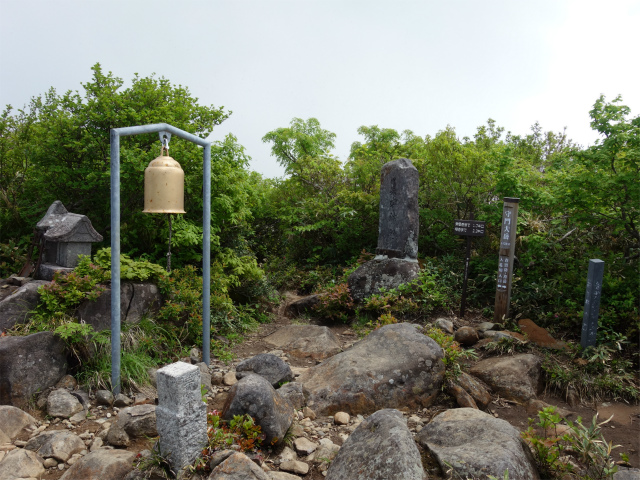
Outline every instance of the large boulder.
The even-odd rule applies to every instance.
[[[445,411],[437,416],[419,432],[417,439],[419,443],[433,454],[444,472],[452,468],[460,478],[488,478],[488,474],[502,479],[505,470],[509,470],[509,479],[520,480],[539,480],[533,457],[527,445],[520,437],[520,432],[504,420],[495,418],[490,414],[471,408],[459,408]]]
[[[307,404],[318,414],[331,415],[342,410],[351,414],[370,413],[383,408],[394,408],[407,407],[412,409],[426,407],[432,404],[440,390],[444,375],[443,350],[433,339],[420,333],[415,325],[403,323],[385,326],[374,331],[347,351],[340,353],[302,373],[298,380],[304,387]]]
[[[286,433],[293,421],[295,413],[293,406],[288,400],[280,396],[267,379],[255,374],[249,374],[231,387],[229,394],[221,413],[221,418],[228,420],[232,419],[235,415],[249,414],[261,428],[262,433],[266,435],[265,444],[282,444]]]
[[[26,478],[41,478],[45,473],[45,469],[43,465],[43,459],[38,455],[30,450],[22,449],[16,449],[7,453],[0,463],[0,479],[12,480]]]
[[[26,427],[36,424],[36,419],[27,413],[17,407],[6,405],[2,405],[0,408],[0,428],[5,435],[12,441],[16,439],[22,430]]]
[[[263,353],[240,362],[236,367],[236,378],[240,379],[248,375],[253,373],[261,376],[268,380],[274,388],[277,388],[280,384],[294,380],[294,376],[289,365],[280,358],[273,354]]]
[[[53,458],[61,462],[65,462],[73,455],[80,452],[86,448],[83,440],[77,435],[66,430],[55,430],[43,432],[28,441],[25,447],[26,449],[34,451],[44,458]]]
[[[21,407],[25,406],[32,398],[34,394],[55,385],[67,372],[67,362],[64,342],[51,332],[40,332],[24,337],[6,336],[0,338],[0,404]]]
[[[339,339],[327,326],[305,325],[289,325],[280,328],[275,332],[264,339],[265,342],[273,347],[284,351],[297,358],[310,358],[314,360],[323,360],[336,354],[341,351]]]
[[[418,196],[419,188],[419,175],[417,170],[410,160],[403,158],[386,163],[382,168],[381,177],[379,213],[379,233],[376,254],[391,258],[401,258],[417,259],[418,248],[419,216]]]
[[[376,412],[361,423],[343,445],[332,462],[327,472],[326,480],[384,480],[391,479],[414,480],[422,480],[427,478],[422,466],[420,454],[411,434],[402,415],[399,411],[391,409],[385,409]]]
[[[542,359],[534,354],[519,354],[513,356],[489,358],[481,361],[470,369],[470,373],[483,381],[498,394],[504,398],[523,403],[537,396],[543,387],[542,380]]]
[[[135,457],[135,453],[124,450],[98,449],[81,458],[78,462],[74,463],[60,478],[60,480],[120,480],[126,476],[133,468],[133,461]]]
[[[38,304],[40,296],[38,292],[38,288],[51,282],[44,281],[32,281],[18,288],[14,293],[0,301],[0,331],[7,330],[19,323],[25,323],[31,315],[30,311],[34,310]]]
[[[348,277],[348,284],[351,296],[355,300],[359,302],[370,296],[377,294],[383,289],[393,289],[403,284],[408,283],[415,279],[418,275],[420,270],[419,263],[415,260],[410,260],[395,258],[383,258],[372,260],[363,264]]]

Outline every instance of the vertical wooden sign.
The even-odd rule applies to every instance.
[[[597,333],[600,302],[602,287],[604,268],[604,261],[597,259],[591,259],[589,262],[587,284],[586,289],[583,318],[581,337],[581,345],[584,349],[590,346],[595,346]]]
[[[509,315],[509,311],[513,264],[517,226],[517,219],[519,198],[504,197],[504,201],[501,232],[500,239],[499,260],[494,315],[494,322],[500,322]]]

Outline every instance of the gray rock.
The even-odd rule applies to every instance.
[[[332,462],[339,451],[341,446],[334,444],[329,438],[324,438],[320,440],[320,445],[314,453],[313,460],[317,463],[319,463],[324,466],[328,466]]]
[[[106,449],[99,449],[90,453],[83,457],[66,471],[60,480],[120,480],[126,476],[133,468],[133,461],[135,457],[135,453],[124,450]]]
[[[52,417],[68,418],[83,410],[83,407],[77,398],[65,389],[56,389],[50,393],[47,399],[47,413]]]
[[[116,407],[121,408],[130,406],[133,403],[131,399],[127,396],[121,393],[120,393],[115,396],[115,397],[113,405]]]
[[[434,340],[418,332],[414,325],[405,323],[385,326],[374,331],[351,348],[302,373],[298,381],[303,384],[307,403],[317,414],[330,415],[342,410],[353,415],[360,413],[370,413],[383,408],[394,408],[407,407],[411,409],[427,407],[435,401],[444,377],[443,350]]]
[[[295,409],[301,409],[305,404],[305,400],[303,392],[303,387],[301,383],[295,382],[291,382],[281,386],[281,387],[277,390],[280,396],[288,400],[292,404]]]
[[[65,462],[73,455],[80,452],[86,448],[83,440],[77,435],[66,430],[55,430],[53,431],[46,431],[31,439],[27,443],[25,447],[26,449],[34,451],[44,458],[53,458],[61,462]]]
[[[2,405],[0,408],[0,427],[4,433],[9,437],[11,441],[15,440],[23,429],[28,426],[36,424],[36,419],[19,408],[12,406]]]
[[[405,258],[416,259],[418,251],[419,213],[418,199],[419,185],[419,173],[410,160],[402,158],[388,163],[382,167],[380,193],[378,246],[375,252],[379,255],[384,255],[390,258]]]
[[[46,473],[43,464],[43,459],[38,455],[32,451],[19,448],[11,451],[7,453],[0,463],[0,479],[4,479],[11,480],[25,478],[39,478]]]
[[[280,328],[275,332],[264,339],[265,342],[271,346],[282,350],[297,358],[310,358],[314,360],[323,360],[336,354],[341,351],[339,339],[327,326],[305,325],[289,325]]]
[[[236,452],[235,450],[225,449],[226,450],[217,451],[212,454],[210,458],[209,467],[213,470],[217,466],[228,458]]]
[[[474,377],[462,371],[461,374],[455,379],[455,383],[465,390],[473,399],[480,409],[486,409],[492,400],[490,393],[484,385]]]
[[[109,406],[113,405],[114,399],[113,393],[107,390],[98,390],[96,393],[96,401],[98,405]]]
[[[300,480],[299,476],[284,472],[272,471],[273,472],[268,472],[269,477],[267,477],[271,480]]]
[[[67,366],[64,342],[51,332],[41,332],[23,337],[6,336],[0,338],[0,404],[21,407],[26,406],[34,394],[56,384],[62,376],[66,374]]]
[[[163,298],[158,288],[154,283],[145,282],[143,283],[132,283],[133,292],[130,304],[126,313],[126,321],[130,323],[137,323],[145,315],[153,315],[159,311],[163,304]]]
[[[281,358],[271,354],[263,353],[240,362],[236,367],[236,378],[241,379],[245,376],[253,373],[261,376],[268,380],[274,388],[285,382],[290,382],[294,380],[294,376],[289,366]]]
[[[640,480],[640,469],[636,468],[619,467],[619,469],[613,476],[613,480]]]
[[[270,480],[266,473],[244,454],[236,452],[216,467],[209,476],[207,480]]]
[[[453,322],[447,319],[443,318],[438,318],[435,322],[435,326],[444,332],[450,335],[453,335],[454,331],[454,327]]]
[[[73,272],[74,268],[72,267],[66,267],[46,262],[41,264],[36,276],[40,280],[49,282],[53,280],[57,274],[65,275]]]
[[[111,326],[111,288],[107,286],[100,296],[95,300],[84,300],[77,309],[75,314],[77,318],[92,326],[95,331],[110,330]],[[125,282],[121,282],[120,309],[121,313],[120,318],[121,323],[126,322],[127,312],[133,296],[133,287],[131,283]]]
[[[293,316],[297,316],[301,315],[305,313],[310,313],[314,312],[314,307],[318,304],[320,299],[324,294],[312,294],[299,299],[289,304],[286,308],[286,314]]]
[[[309,471],[309,465],[304,462],[296,460],[288,460],[280,464],[280,469],[289,472],[295,473],[301,475],[306,475]]]
[[[4,432],[1,428],[0,430],[0,445],[7,443],[11,443],[11,438],[6,434]],[[1,457],[0,460],[1,462]]]
[[[296,439],[295,439],[293,444],[295,449],[298,454],[305,456],[309,455],[317,449],[319,445],[311,441],[305,437],[301,437]]]
[[[361,423],[343,445],[330,465],[326,476],[327,480],[385,480],[392,479],[415,480],[423,480],[427,478],[422,467],[420,454],[406,423],[399,411],[391,409],[384,409],[376,412]]]
[[[509,469],[509,479],[522,480],[539,480],[534,460],[529,449],[520,436],[520,432],[504,420],[498,419],[482,411],[468,408],[459,408],[446,411],[438,415],[418,433],[417,441],[434,455],[444,472],[452,467],[457,475],[463,478],[486,478],[489,474],[502,479],[504,471]]]
[[[19,323],[25,323],[31,315],[29,312],[35,309],[39,302],[40,296],[38,292],[38,287],[51,283],[46,281],[32,281],[20,287],[11,295],[0,301],[0,331],[7,330]]]
[[[487,331],[501,330],[503,327],[503,325],[495,323],[489,322],[481,322],[480,324],[476,326],[476,330],[480,333],[483,334]]]
[[[519,354],[514,356],[504,357],[494,357],[483,360],[470,369],[471,374],[481,379],[503,398],[525,403],[536,396],[542,389],[542,373],[541,368],[542,360],[534,354]]]
[[[359,302],[372,295],[380,293],[381,289],[393,289],[403,284],[409,283],[418,276],[420,268],[417,261],[394,258],[386,258],[384,259],[375,259],[365,263],[361,266],[348,277],[348,283],[350,292],[353,299]]]
[[[128,446],[131,438],[154,437],[158,435],[156,424],[156,406],[145,404],[136,406],[124,408],[119,413],[116,420],[110,428],[106,438],[107,442],[115,446]]]
[[[260,376],[251,374],[242,379],[230,389],[228,397],[221,414],[221,418],[228,420],[237,415],[249,414],[254,418],[257,424],[261,426],[262,433],[266,435],[264,442],[265,446],[269,444],[281,445],[286,433],[293,421],[295,413],[293,407],[289,401],[279,395],[267,380]]]

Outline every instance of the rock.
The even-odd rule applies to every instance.
[[[636,468],[619,467],[619,470],[613,474],[613,480],[640,480],[640,469]]]
[[[13,406],[1,405],[0,408],[0,427],[4,433],[11,441],[15,440],[24,428],[36,424],[36,419],[19,408]]]
[[[555,411],[561,418],[566,419],[576,415],[575,412],[570,411],[566,409],[553,405],[551,405],[541,400],[532,398],[526,403],[525,408],[527,413],[533,418],[535,418],[539,412],[546,408],[550,407],[554,407]]]
[[[318,304],[322,294],[312,294],[299,299],[291,303],[286,307],[285,312],[286,313],[291,316],[299,316],[305,313],[314,311],[314,307]]]
[[[106,438],[107,442],[115,446],[128,446],[131,438],[154,437],[158,435],[156,424],[156,405],[143,404],[136,406],[124,408],[119,413],[116,420],[110,428]]]
[[[236,452],[216,467],[209,476],[207,480],[270,480],[265,472],[243,453]]]
[[[98,390],[96,393],[96,401],[98,405],[109,406],[113,405],[114,399],[113,393],[107,390]]]
[[[518,333],[514,332],[507,331],[501,330],[503,331],[488,330],[483,333],[483,337],[486,339],[490,339],[491,342],[496,342],[503,338],[508,339],[515,340],[521,342],[526,342],[526,337]]]
[[[464,389],[473,399],[476,405],[481,409],[486,409],[491,402],[492,398],[488,390],[479,380],[465,372],[461,372],[461,374],[455,379],[455,383]]]
[[[314,360],[323,360],[336,354],[341,351],[339,338],[327,327],[312,325],[289,325],[280,328],[275,332],[264,339],[265,342],[271,346],[282,350],[297,358],[310,358]]]
[[[268,473],[269,477],[270,480],[300,480],[300,477],[296,475],[291,474],[284,472],[277,472],[273,471],[275,472],[270,472]]]
[[[314,454],[314,461],[321,464],[326,467],[332,462],[339,451],[340,447],[332,442],[328,438],[324,438],[320,440],[320,445]]]
[[[201,384],[204,388],[205,392],[206,393],[210,392],[212,388],[211,375],[208,373],[200,372],[201,380]]]
[[[22,337],[6,336],[0,338],[0,405],[26,406],[34,394],[43,391],[57,383],[62,376],[66,374],[67,366],[64,342],[51,332],[41,332]]]
[[[7,453],[0,463],[0,479],[4,479],[11,480],[25,478],[39,478],[46,473],[43,464],[43,459],[38,455],[32,451],[18,448]]]
[[[202,357],[202,353],[200,349],[194,347],[194,348],[191,349],[189,353],[189,357],[191,364],[199,364],[197,363],[203,362],[204,364]]]
[[[289,447],[285,446],[279,456],[280,463],[291,460],[298,460],[298,457],[295,451]]]
[[[479,409],[474,399],[459,385],[454,381],[449,380],[446,384],[446,389],[447,393],[454,397],[459,407],[466,408]]]
[[[438,318],[435,322],[435,326],[444,332],[450,335],[454,335],[454,327],[453,322],[447,319],[443,318]]]
[[[66,430],[56,430],[52,431],[46,431],[41,433],[27,442],[25,448],[34,451],[44,458],[53,458],[61,462],[66,462],[71,456],[84,450],[86,447],[83,440],[77,435]]]
[[[59,480],[120,480],[133,469],[133,461],[135,457],[135,453],[124,450],[106,449],[99,449],[90,453],[83,457],[67,470]]]
[[[280,358],[274,355],[266,353],[257,355],[241,362],[236,367],[236,378],[240,379],[249,374],[256,374],[261,376],[268,380],[274,388],[277,388],[280,384],[293,381],[294,377],[290,367]]]
[[[503,325],[495,323],[489,322],[481,322],[480,324],[476,326],[476,330],[481,334],[483,334],[487,331],[494,330],[499,330],[503,328]]]
[[[469,347],[473,345],[479,341],[479,337],[477,331],[472,327],[467,326],[463,326],[456,331],[453,339],[461,345]]]
[[[378,260],[374,259],[362,265],[348,277],[348,285],[352,298],[358,302],[360,302],[372,295],[380,293],[381,289],[393,289],[403,284],[409,283],[417,277],[420,269],[419,264],[414,260],[408,260],[396,258],[386,258]]]
[[[116,395],[114,401],[113,405],[118,408],[122,408],[130,406],[133,403],[131,399],[125,395],[121,393]]]
[[[348,413],[344,412],[338,412],[334,414],[334,423],[337,425],[348,425],[350,420],[350,416]]]
[[[330,415],[342,410],[354,415],[360,413],[370,413],[381,408],[392,407],[423,408],[431,405],[437,396],[444,377],[443,351],[435,341],[419,332],[414,325],[404,323],[385,326],[376,330],[349,349],[304,372],[298,380],[303,386],[308,405],[318,414]]]
[[[126,321],[130,323],[137,323],[145,315],[152,315],[158,312],[164,303],[163,298],[156,284],[148,282],[131,283],[133,290],[132,297],[126,313]]]
[[[49,416],[53,417],[68,418],[83,410],[83,407],[76,397],[70,393],[65,389],[56,389],[50,393],[47,399],[47,412]]]
[[[260,425],[262,433],[266,435],[264,445],[273,444],[277,445],[281,444],[287,431],[293,422],[295,412],[290,402],[279,395],[267,380],[258,375],[250,374],[241,379],[238,383],[231,388],[220,417],[227,420],[236,415],[250,414],[255,420],[256,424]]]
[[[301,437],[296,439],[295,439],[293,444],[296,452],[300,455],[306,456],[311,454],[318,448],[318,444],[311,441],[305,437]]]
[[[1,428],[0,431],[0,445],[4,444],[8,444],[11,443],[11,439],[8,435],[7,436]],[[0,460],[1,462],[1,458]]]
[[[44,460],[43,465],[46,468],[50,468],[57,467],[58,463],[54,458],[48,458]]]
[[[235,385],[238,381],[234,371],[228,371],[223,377],[223,384],[227,386],[231,386]]]
[[[525,403],[531,398],[535,398],[542,388],[542,374],[541,370],[542,360],[533,354],[519,354],[514,356],[504,357],[493,357],[481,361],[470,369],[471,374],[481,379],[503,398]]]
[[[417,259],[419,224],[419,208],[418,204],[419,178],[418,172],[409,159],[403,158],[386,163],[382,168],[381,175],[378,242],[376,253],[389,258],[401,258]]]
[[[316,419],[316,414],[312,409],[308,407],[304,407],[302,411],[304,417],[306,417],[313,421],[314,420]]]
[[[281,387],[277,390],[281,397],[289,400],[295,409],[300,409],[304,406],[305,402],[303,391],[303,385],[297,382],[291,382],[281,386]]]
[[[286,461],[280,464],[280,469],[286,472],[292,472],[301,475],[306,475],[309,471],[309,465],[303,462],[294,460]]]
[[[38,288],[51,282],[46,281],[32,281],[18,288],[14,293],[0,301],[0,331],[8,330],[17,324],[25,323],[31,315],[30,311],[34,310],[37,306],[39,302],[40,296],[38,292]]]
[[[556,340],[549,334],[547,330],[537,325],[530,319],[522,319],[518,321],[518,325],[523,333],[527,336],[528,340],[541,347],[556,349],[563,349],[567,346],[565,342]]]
[[[376,412],[361,423],[340,449],[330,466],[326,476],[327,480],[385,480],[389,479],[422,480],[427,478],[422,467],[420,454],[411,434],[400,412],[392,409],[384,409]]]
[[[76,388],[78,384],[76,380],[73,376],[66,374],[68,375],[65,375],[59,380],[55,386],[57,388],[65,388],[71,390],[75,389]]]
[[[453,468],[457,476],[464,478],[486,478],[490,474],[502,479],[504,471],[509,469],[509,478],[525,480],[539,480],[533,458],[527,446],[521,438],[519,432],[507,422],[475,409],[460,408],[446,411],[438,415],[428,424],[423,427],[417,438],[418,442],[433,454],[444,471]]]
[[[235,450],[227,449],[223,450],[214,452],[210,459],[209,466],[212,470],[218,465],[224,461],[236,452]]]

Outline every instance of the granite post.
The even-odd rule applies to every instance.
[[[595,346],[598,324],[598,320],[604,269],[604,261],[597,259],[591,259],[589,262],[587,284],[586,289],[583,318],[581,337],[581,344],[582,348],[586,348],[590,346]]]
[[[175,362],[157,371],[158,405],[156,409],[157,429],[160,439],[160,453],[167,457],[176,472],[193,463],[207,442],[206,404],[202,400],[200,385],[201,381],[200,369],[196,366],[181,362]]]

